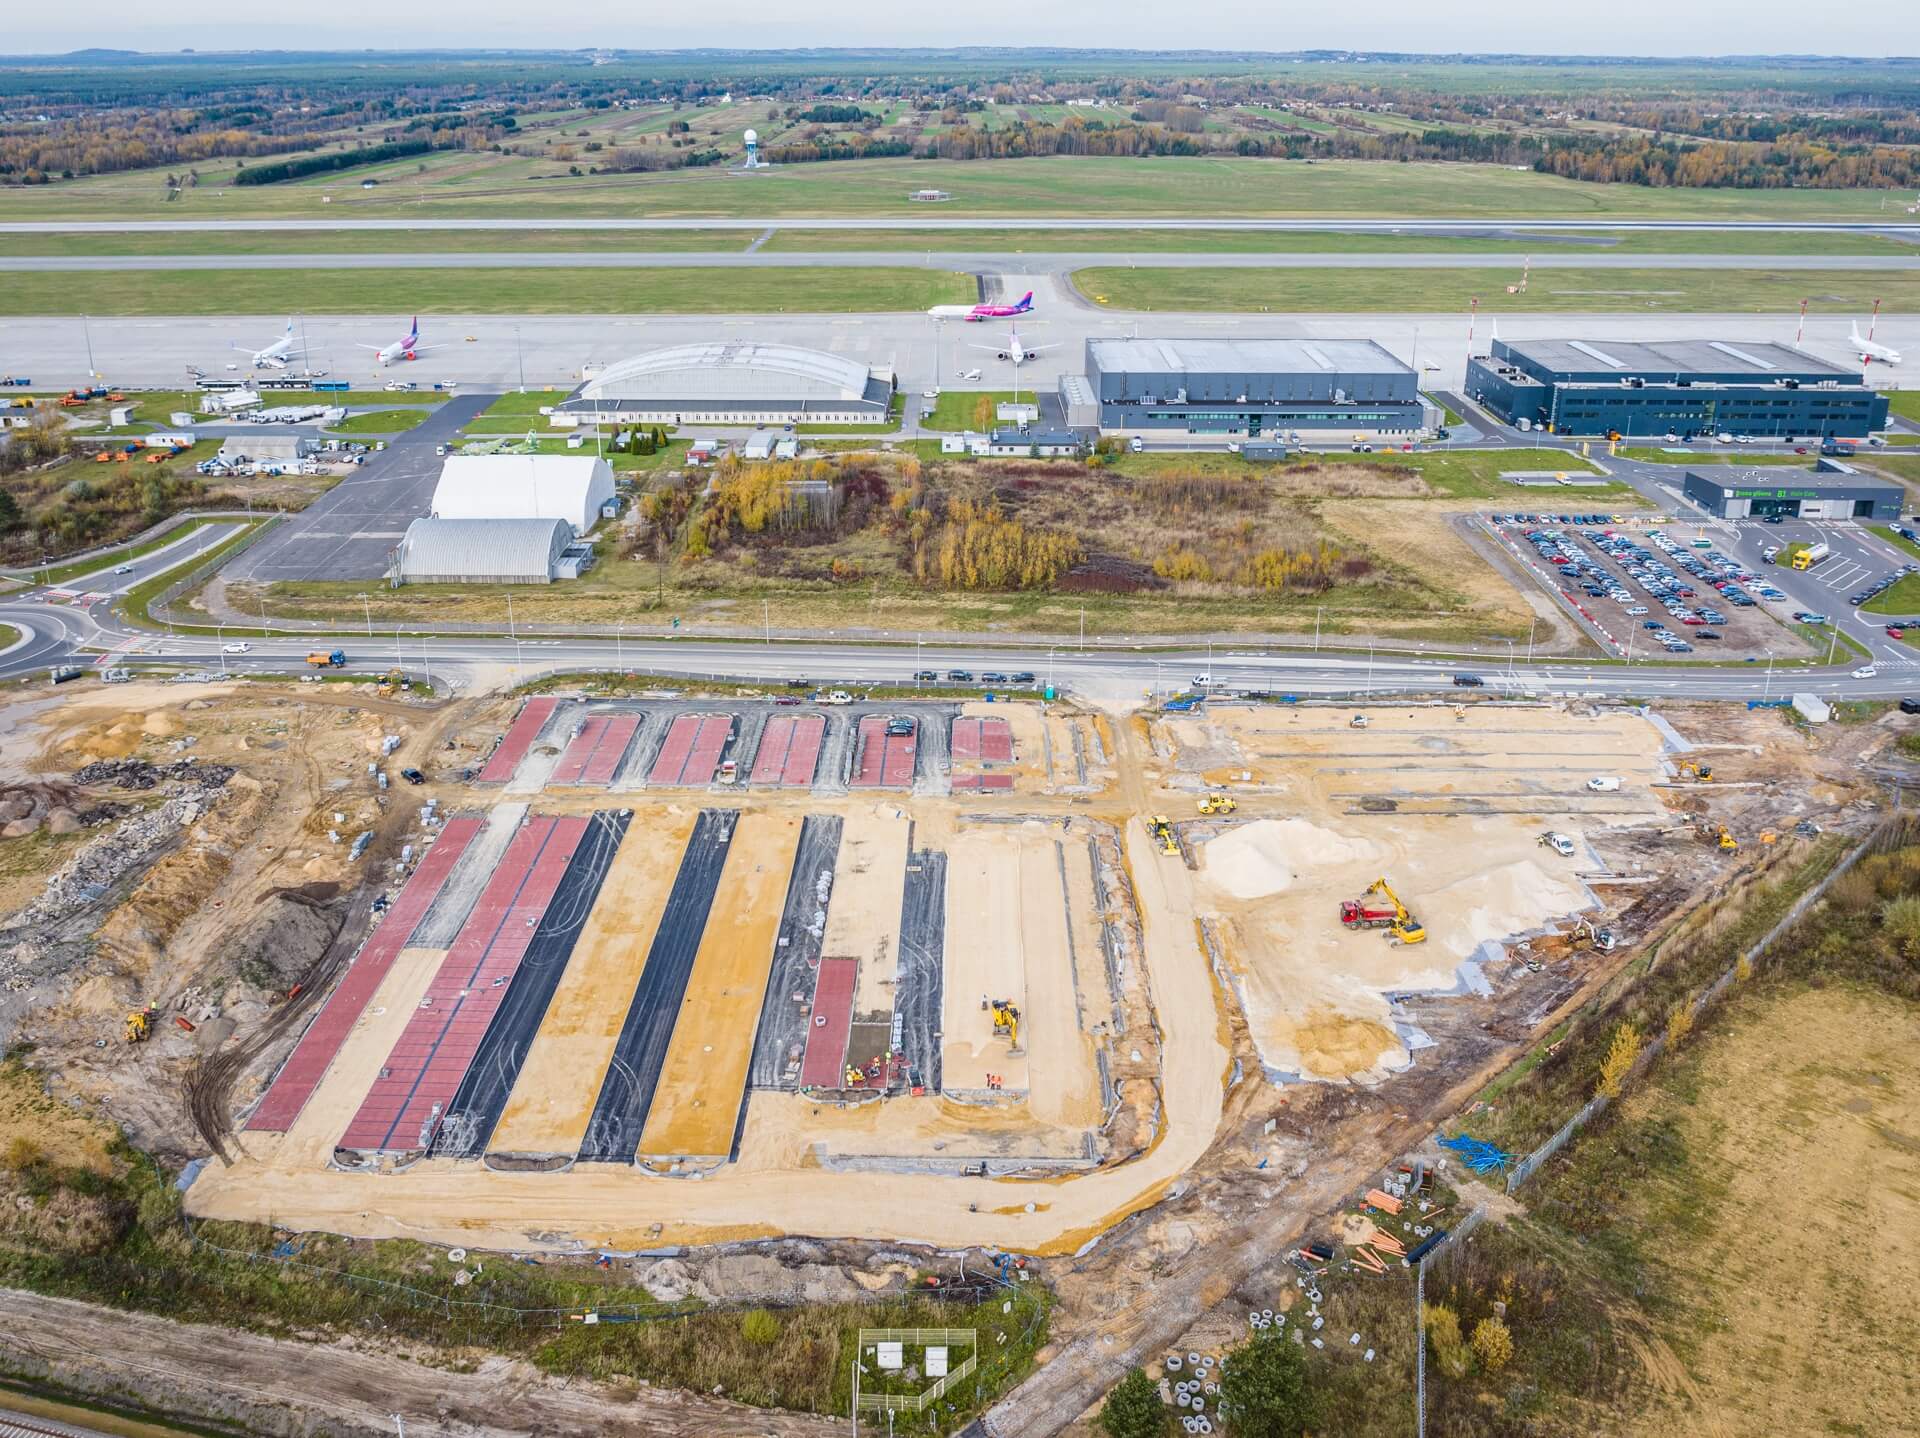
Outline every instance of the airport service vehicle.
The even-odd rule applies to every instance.
[[[1826,543],[1822,542],[1795,553],[1790,566],[1797,571],[1808,570],[1831,554],[1831,549]]]
[[[968,322],[978,322],[994,318],[1013,318],[1030,312],[1033,307],[1033,292],[1029,291],[1013,304],[937,305],[928,309],[927,316],[937,319],[958,319]]]
[[[966,371],[961,377],[962,381],[966,382],[979,381],[982,377],[982,370],[975,368]]]
[[[335,649],[330,651],[315,651],[308,654],[305,662],[310,666],[316,668],[332,667],[337,668],[344,667],[347,661],[343,650]]]

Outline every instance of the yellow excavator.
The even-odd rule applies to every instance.
[[[123,1042],[130,1044],[135,1044],[146,1041],[150,1036],[155,1009],[151,1004],[140,1010],[131,1011],[126,1015],[123,1032]]]
[[[1237,801],[1229,795],[1223,793],[1209,792],[1199,801],[1198,808],[1201,815],[1232,814],[1237,810]]]
[[[990,1005],[994,1035],[1008,1038],[1010,1054],[1021,1053],[1020,1040],[1020,1011],[1011,1001],[1003,999],[992,999]]]
[[[1390,887],[1384,876],[1373,882],[1357,900],[1341,901],[1340,920],[1347,928],[1385,928],[1391,941],[1403,944],[1416,944],[1426,941],[1427,935],[1424,926],[1412,915]],[[1375,894],[1386,901],[1387,907],[1367,903]]]
[[[1719,849],[1724,852],[1737,852],[1740,846],[1738,841],[1724,824],[1718,826],[1715,838]]]
[[[1151,835],[1158,843],[1163,853],[1177,857],[1181,852],[1170,822],[1164,815],[1155,815],[1149,825]]]
[[[1678,766],[1679,777],[1689,778],[1698,783],[1708,783],[1712,781],[1713,773],[1712,768],[1708,765],[1684,759]]]

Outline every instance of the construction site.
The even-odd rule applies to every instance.
[[[452,700],[365,684],[142,682],[57,704],[30,690],[5,705],[1,745],[12,913],[0,951],[0,1039],[27,1044],[51,1094],[188,1168],[188,1215],[601,1264],[826,1239],[852,1279],[904,1246],[1031,1255],[1056,1297],[1059,1333],[1117,1332],[1158,1303],[1200,1322],[1221,1298],[1202,1277],[1257,1268],[1276,1187],[1311,1222],[1641,955],[1698,897],[1872,804],[1860,777],[1898,736],[1898,714],[1811,732],[1773,710],[1538,702],[1286,703],[1211,697],[1163,707],[595,689]],[[1120,1280],[1139,1288],[1122,1313],[1105,1307]]]

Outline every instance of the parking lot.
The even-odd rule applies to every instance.
[[[1771,576],[1718,549],[1710,540],[1660,526],[1631,527],[1601,513],[1549,514],[1523,512],[1491,514],[1486,522],[1509,549],[1520,556],[1564,602],[1620,654],[1721,659],[1806,653],[1808,647],[1767,612],[1766,601],[1778,606],[1790,602]]]

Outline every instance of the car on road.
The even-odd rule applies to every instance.
[[[1899,639],[1904,637],[1905,631],[1902,626],[1889,624],[1885,629],[1886,635],[1891,638]]]
[[[980,679],[983,684],[1003,685],[1010,682],[1006,674],[995,671],[986,671],[981,674]]]
[[[974,682],[974,676],[970,671],[963,669],[950,669],[946,675],[948,681],[960,683],[970,683]]]
[[[913,676],[916,683],[925,682],[937,682],[939,678],[937,671],[927,670],[918,670]]]
[[[116,567],[113,572],[116,574],[129,574],[133,572],[133,566],[128,564],[123,564]]]
[[[228,654],[244,654],[249,652],[250,644],[244,641],[223,644],[222,652]]]
[[[1457,687],[1484,687],[1485,680],[1477,674],[1465,673],[1455,673],[1452,678],[1452,683]]]
[[[1852,677],[1856,679],[1872,679],[1877,677],[1877,667],[1871,663],[1857,668],[1852,671]]]
[[[1016,685],[1031,685],[1037,682],[1035,673],[1031,671],[1017,671],[1011,675],[1010,682]]]

